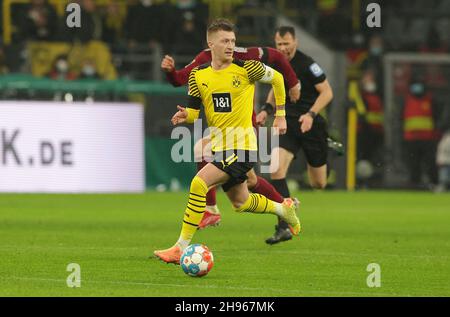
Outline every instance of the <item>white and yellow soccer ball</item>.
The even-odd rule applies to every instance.
[[[212,268],[214,263],[213,255],[207,246],[200,244],[192,244],[185,249],[180,259],[180,263],[181,267],[186,274],[193,277],[201,277],[207,275]]]

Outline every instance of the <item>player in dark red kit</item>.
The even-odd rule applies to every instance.
[[[289,90],[289,96],[292,102],[296,102],[299,98],[300,90],[300,85],[297,77],[289,62],[283,54],[274,48],[266,47],[252,47],[248,48],[236,47],[233,56],[235,59],[248,60],[257,60],[274,68],[282,73]],[[179,70],[175,70],[175,62],[173,58],[167,55],[164,58],[161,64],[161,68],[166,72],[168,81],[174,86],[181,86],[187,84],[189,75],[192,69],[200,65],[207,63],[211,61],[211,53],[209,49],[207,49],[198,54],[190,64]]]
[[[246,60],[258,60],[268,65],[281,72],[285,80],[288,90],[289,97],[292,103],[298,101],[300,97],[300,84],[292,67],[284,55],[275,49],[266,47],[254,47],[246,48],[236,47],[233,56],[235,59]],[[196,56],[190,64],[179,70],[175,70],[175,60],[170,56],[166,55],[161,63],[162,70],[166,72],[168,81],[174,86],[181,86],[187,84],[191,70],[200,65],[211,62],[211,54],[210,50],[204,50]],[[252,192],[261,194],[272,200],[279,202],[283,202],[283,198],[270,183],[263,178],[256,175],[253,169],[248,174],[248,187]],[[200,229],[210,226],[216,225],[220,222],[221,216],[216,204],[216,193],[215,189],[211,189],[206,196],[207,204],[203,218],[199,226]],[[203,138],[195,145],[194,150],[195,156],[203,161],[197,164],[198,171],[207,163],[205,159],[210,156],[210,140],[207,138]],[[253,116],[253,122],[256,127],[256,115],[254,111]]]

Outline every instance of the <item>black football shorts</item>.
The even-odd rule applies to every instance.
[[[247,180],[247,174],[255,165],[257,161],[257,151],[234,150],[229,151],[221,152],[213,152],[214,159],[211,163],[215,166],[229,175],[230,179],[225,183],[221,185],[225,193],[231,188],[236,185],[243,183]]]
[[[279,143],[279,147],[284,149],[294,154],[294,159],[300,149],[302,149],[306,158],[308,164],[312,167],[319,167],[327,164],[328,146],[327,140],[328,136],[326,119],[319,115],[315,117],[311,130],[303,134],[300,129],[300,124],[297,117],[286,117],[287,123],[287,133],[280,136]]]

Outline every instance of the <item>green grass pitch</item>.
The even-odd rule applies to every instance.
[[[244,296],[427,296],[450,296],[450,194],[394,192],[315,192],[295,193],[301,200],[300,216],[304,231],[298,239],[273,246],[266,245],[263,240],[274,232],[275,217],[271,215],[235,214],[223,193],[217,199],[223,215],[221,226],[197,232],[193,242],[207,244],[214,253],[215,264],[210,274],[202,278],[193,278],[184,274],[179,266],[165,264],[150,256],[153,250],[171,246],[178,237],[187,196],[185,192],[175,193],[148,192],[140,195],[74,195],[0,194],[0,296]],[[66,270],[68,263],[78,263],[81,268],[81,288],[68,288],[65,282],[69,274]],[[381,270],[381,288],[369,288],[366,283],[368,263],[379,263]]]

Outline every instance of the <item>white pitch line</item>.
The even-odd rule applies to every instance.
[[[128,250],[133,249],[137,250],[145,248],[143,247],[135,247],[131,246],[129,247],[92,247],[78,246],[74,246],[66,245],[68,246],[58,245],[49,246],[35,245],[20,246],[14,245],[0,245],[0,249],[15,249],[13,250],[22,249],[64,249],[85,250]]]
[[[445,259],[450,258],[450,255],[437,255],[433,254],[425,255],[394,254],[378,253],[378,250],[372,254],[367,253],[347,252],[326,252],[311,250],[273,250],[267,251],[271,253],[292,254],[296,254],[306,256],[312,254],[316,255],[335,256],[356,256],[373,257],[375,256],[380,257],[384,256],[391,257],[407,257],[424,259],[435,258],[440,258]],[[146,248],[144,247],[95,247],[73,246],[43,246],[39,245],[33,246],[2,245],[0,245],[0,249],[12,249],[16,250],[21,248],[24,249],[64,249],[71,250],[69,249],[78,250],[138,250]],[[242,249],[238,250],[231,250],[235,253],[248,253],[255,250],[245,250]],[[222,257],[236,257],[234,256],[229,256],[216,251]]]
[[[189,285],[189,287],[199,288],[239,290],[260,291],[271,291],[285,293],[294,293],[298,294],[302,292],[301,290],[290,290],[282,289],[264,288],[242,287],[225,286],[213,285]],[[153,283],[143,282],[136,282],[114,281],[93,281],[91,280],[87,281],[81,280],[82,283],[108,284],[125,285],[148,286],[176,287],[178,288],[187,286],[184,284]],[[355,292],[341,291],[343,292],[331,291],[304,290],[304,293],[322,294],[326,296],[327,294],[331,295],[333,294],[339,296],[339,295],[370,296],[413,296],[411,295],[402,295],[395,293],[381,293],[377,292],[371,293],[366,292],[362,293]],[[8,277],[4,277],[0,278],[0,280],[3,279],[24,280],[39,281],[56,282],[65,284],[67,280],[61,279],[38,278],[32,277],[21,277],[12,276]]]
[[[382,253],[377,251],[372,254],[368,253],[346,252],[325,252],[310,250],[297,251],[295,250],[273,250],[269,252],[278,253],[295,254],[304,255],[315,254],[313,255],[342,256],[356,256],[375,257],[373,256],[380,257],[384,256],[393,257],[397,257],[428,258],[441,258],[446,259],[450,257],[449,255],[420,255],[398,254],[390,254]]]

